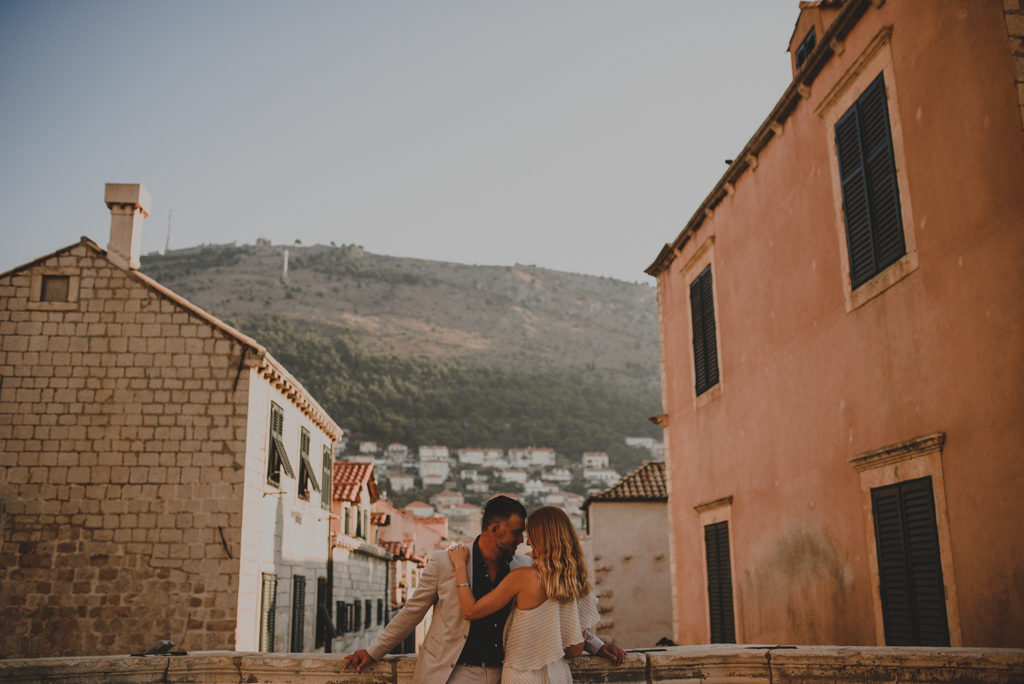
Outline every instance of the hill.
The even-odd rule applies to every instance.
[[[583,450],[606,450],[626,468],[639,457],[620,445],[625,436],[660,434],[646,419],[660,410],[655,289],[602,277],[566,273],[530,266],[482,266],[375,255],[357,246],[273,246],[262,241],[256,245],[210,245],[144,256],[142,271],[257,339],[282,361],[356,440],[461,446],[551,446],[573,457]]]

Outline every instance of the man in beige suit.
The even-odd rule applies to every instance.
[[[415,667],[413,684],[495,684],[499,683],[503,656],[502,633],[510,607],[479,620],[470,621],[463,619],[454,576],[454,570],[446,550],[435,551],[426,565],[413,595],[370,647],[346,656],[346,668],[361,671],[368,665],[378,661],[412,632],[430,608],[434,608],[431,624]],[[471,589],[477,598],[487,594],[512,569],[531,564],[531,558],[514,553],[523,540],[526,510],[517,500],[498,495],[485,505],[481,535],[473,542],[467,567]],[[585,646],[586,650],[620,665],[625,652],[589,633]]]

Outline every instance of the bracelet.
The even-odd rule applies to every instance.
[[[470,585],[467,581],[466,583],[461,583],[456,585],[457,588],[466,587],[470,587]]]

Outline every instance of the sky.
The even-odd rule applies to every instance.
[[[170,219],[170,248],[268,239],[277,244],[356,244],[380,254],[489,265],[525,264],[653,284],[643,270],[679,232],[778,100],[791,78],[787,44],[799,11],[797,0],[487,0],[235,1],[0,0],[0,273],[86,237],[106,247],[110,216],[103,202],[104,182],[144,183],[154,199],[143,233],[143,254],[164,247]]]

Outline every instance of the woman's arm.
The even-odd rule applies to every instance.
[[[564,649],[564,658],[569,659],[574,658],[581,655],[583,651],[584,647],[584,643],[582,640],[580,643],[569,646]]]
[[[464,619],[475,620],[491,614],[499,610],[509,603],[522,590],[525,568],[513,571],[502,580],[497,587],[480,599],[476,600],[469,585],[466,564],[469,552],[465,547],[455,546],[448,551],[454,567],[457,592]]]

